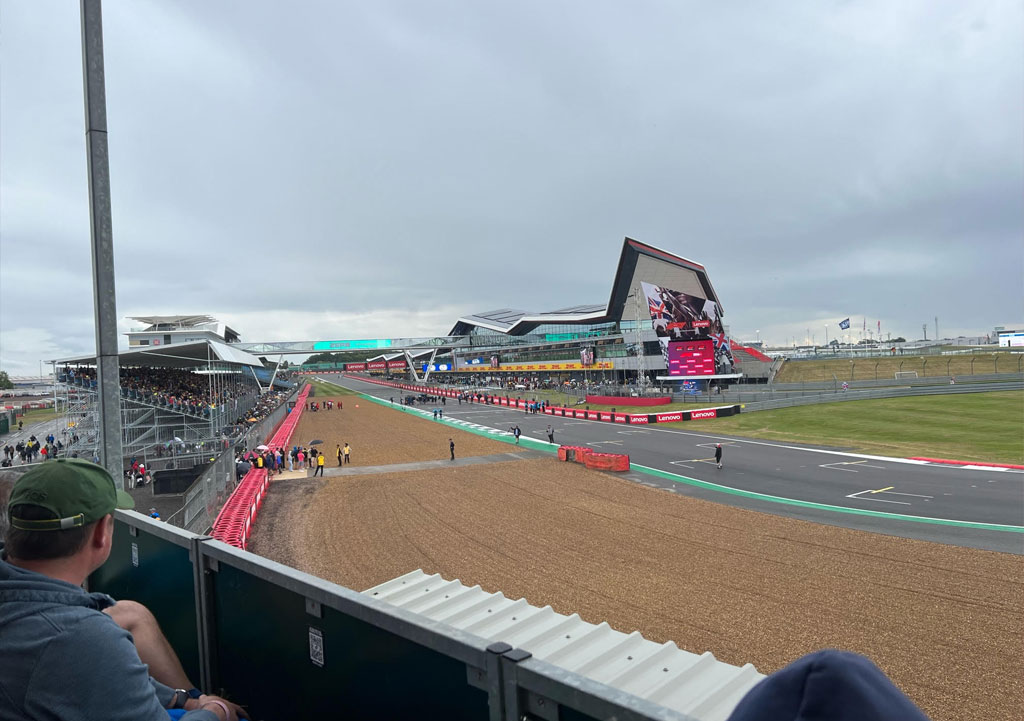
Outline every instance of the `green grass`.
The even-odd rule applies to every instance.
[[[306,382],[313,386],[313,390],[310,396],[332,397],[346,395],[358,395],[353,391],[335,384],[317,379],[305,379]]]
[[[1019,372],[1024,368],[1024,355],[1005,351],[995,351],[968,355],[944,356],[924,356],[904,355],[857,358],[823,358],[819,360],[794,360],[785,362],[775,380],[779,383],[800,382],[833,381],[833,375],[839,382],[854,380],[892,380],[898,371],[916,371],[919,377],[942,377],[947,378],[951,375],[967,381],[971,375]]]
[[[920,456],[972,461],[1024,464],[1024,391],[999,392],[854,401],[762,411],[725,418],[685,423],[685,430],[717,433],[782,441],[841,447],[860,452],[901,457]]]
[[[18,420],[22,420],[25,426],[34,423],[53,420],[58,416],[54,408],[46,409],[31,409],[26,411]],[[16,429],[16,421],[15,426]]]

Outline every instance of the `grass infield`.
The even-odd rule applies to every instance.
[[[867,400],[787,408],[682,424],[688,430],[847,448],[860,452],[901,457],[921,456],[973,461],[1024,464],[1024,391],[1002,392]]]

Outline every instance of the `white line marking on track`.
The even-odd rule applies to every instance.
[[[864,493],[870,493],[875,494],[880,492],[869,490],[867,490],[848,495],[845,497],[860,500],[883,502],[904,505],[911,505],[911,503],[902,501],[892,501],[871,497],[873,498],[861,498],[860,495]]]

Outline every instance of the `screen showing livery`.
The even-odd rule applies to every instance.
[[[490,360],[490,368],[500,368],[500,359],[499,355],[495,354],[496,355],[491,355]]]
[[[659,338],[664,359],[671,375],[687,375],[673,370],[673,356],[669,347],[679,340],[711,342],[714,371],[710,373],[693,373],[693,375],[726,375],[735,373],[735,361],[731,351],[732,343],[726,335],[719,306],[716,302],[663,287],[641,282],[642,289],[647,299],[654,330]]]
[[[704,340],[674,341],[668,341],[668,371],[670,376],[707,376],[714,375],[716,371],[716,360],[714,343],[709,339]]]
[[[595,358],[595,347],[581,347],[580,354],[581,364],[585,366],[590,366],[594,364]]]
[[[714,320],[718,318],[717,304],[713,301],[708,300],[670,289],[642,282],[642,288],[647,300],[654,330],[659,337],[678,339],[700,335],[709,335]]]

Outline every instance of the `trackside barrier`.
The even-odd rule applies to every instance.
[[[150,608],[182,660],[186,673],[206,692],[223,694],[247,707],[250,719],[327,718],[418,718],[424,715],[458,721],[518,721],[523,718],[588,720],[616,718],[634,721],[685,721],[693,718],[537,659],[507,643],[494,642],[203,536],[196,535],[130,511],[116,511],[111,557],[88,580],[89,589],[140,602]]]
[[[738,404],[700,409],[647,414],[628,414],[572,408],[552,407],[541,402],[538,412],[555,416],[635,425],[673,422],[729,416],[740,413],[743,406]],[[465,392],[420,385],[386,381],[349,373],[342,373],[346,377],[360,381],[417,393],[456,398]],[[481,394],[479,401],[476,393],[468,391],[468,401],[491,405],[507,406],[512,408],[527,409],[531,401]]]
[[[565,461],[584,464],[588,455],[592,453],[592,449],[588,447],[562,445],[558,448],[558,459]]]
[[[225,503],[214,522],[212,533],[213,538],[238,548],[245,549],[252,534],[256,518],[268,490],[270,482],[267,469],[252,468],[243,478],[238,486]],[[311,386],[306,385],[296,398],[294,408],[288,413],[267,444],[270,448],[288,448],[292,434],[301,418]]]
[[[630,470],[630,463],[628,455],[591,452],[585,455],[585,464],[588,469],[610,471],[626,471]]]

